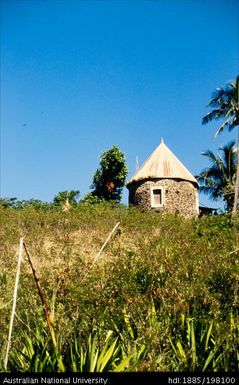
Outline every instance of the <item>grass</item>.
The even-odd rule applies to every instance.
[[[178,370],[221,371],[239,371],[239,343],[238,288],[239,274],[238,221],[226,215],[191,220],[173,216],[162,216],[149,212],[143,213],[136,209],[104,204],[92,206],[79,205],[67,212],[47,208],[43,210],[27,207],[21,210],[0,208],[0,344],[2,355],[0,362],[3,362],[11,310],[11,302],[16,269],[16,256],[19,238],[23,236],[29,250],[43,290],[49,304],[51,321],[56,335],[57,349],[53,346],[43,314],[43,310],[27,260],[22,265],[8,370],[33,371],[92,371],[96,370],[117,371],[174,371]],[[92,268],[92,263],[107,237],[118,221],[121,225]],[[59,369],[59,354],[64,365]],[[4,365],[0,363],[1,371]]]

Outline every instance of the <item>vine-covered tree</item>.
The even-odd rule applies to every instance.
[[[234,196],[235,190],[234,188],[236,176],[236,167],[237,157],[235,145],[235,141],[231,141],[231,142],[224,146],[219,149],[221,156],[219,155],[216,156],[212,151],[208,150],[201,154],[208,158],[211,164],[211,166],[203,170],[197,178],[200,184],[200,191],[204,192],[204,193],[209,195],[211,199],[216,200],[221,198],[224,200],[227,211],[232,211],[234,202]]]
[[[233,82],[227,84],[223,87],[218,87],[212,96],[212,98],[208,105],[212,110],[202,118],[202,124],[206,124],[213,120],[223,120],[223,123],[219,127],[216,132],[215,137],[226,129],[230,131],[239,126],[239,76],[237,76],[235,83]],[[235,191],[234,198],[233,211],[236,212],[238,201],[239,175],[239,163],[237,159],[237,170],[235,184]],[[237,151],[239,156],[239,134],[238,136]]]
[[[91,187],[93,190],[92,195],[106,201],[113,200],[119,202],[122,197],[122,189],[125,184],[126,178],[128,171],[126,164],[125,155],[120,150],[118,146],[114,145],[110,149],[105,151],[102,155],[100,159],[100,165],[96,171],[93,178],[93,182]]]

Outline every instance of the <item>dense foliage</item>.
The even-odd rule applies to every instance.
[[[64,206],[67,202],[69,206],[74,205],[75,205],[79,202],[78,201],[80,195],[80,191],[78,190],[69,190],[71,191],[66,191],[60,192],[54,197],[53,201],[53,205],[60,206]]]
[[[205,115],[202,120],[202,124],[206,124],[214,120],[218,120],[222,122],[216,132],[215,137],[226,129],[229,131],[233,130],[235,128],[239,128],[239,76],[237,76],[236,81],[227,84],[223,87],[218,87],[213,94],[208,106],[210,108],[210,112]],[[237,209],[238,205],[239,187],[239,136],[238,135],[237,148],[237,168],[234,186],[234,191],[233,214],[236,214]]]
[[[50,312],[57,340],[57,350],[53,347],[43,314],[42,307],[29,266],[26,259],[22,263],[18,298],[8,370],[33,371],[54,371],[58,370],[81,371],[127,370],[142,371],[211,370],[239,370],[239,304],[238,291],[239,271],[238,226],[237,218],[226,215],[190,220],[173,216],[163,216],[117,205],[101,203],[93,206],[79,205],[65,212],[55,209],[37,209],[30,205],[20,210],[0,207],[0,242],[1,248],[0,271],[0,321],[1,371],[6,347],[17,260],[16,256],[20,235],[24,237],[50,308]],[[119,220],[121,225],[95,264],[91,264],[111,230]],[[62,363],[59,367],[59,356]]]
[[[206,124],[214,120],[223,120],[223,123],[219,127],[215,135],[216,136],[221,133],[225,128],[229,131],[239,126],[239,105],[238,101],[239,97],[239,76],[237,76],[236,81],[229,83],[224,86],[218,87],[213,94],[208,106],[211,110],[202,118],[202,124]]]
[[[113,147],[103,153],[100,159],[100,165],[95,174],[93,178],[92,189],[92,195],[101,199],[109,201],[109,200],[120,201],[122,196],[122,189],[125,184],[126,178],[128,171],[126,164],[125,156],[120,150],[118,146],[111,146]]]
[[[211,151],[209,150],[201,154],[207,157],[211,164],[211,166],[203,170],[197,178],[200,184],[200,191],[201,191],[209,195],[211,199],[216,200],[222,198],[225,204],[226,211],[232,211],[233,207],[234,199],[236,176],[237,153],[235,147],[234,147],[236,141],[232,141],[219,149],[221,155],[216,155]]]

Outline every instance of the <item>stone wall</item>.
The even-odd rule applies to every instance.
[[[154,180],[142,181],[134,183],[128,186],[129,192],[129,204],[136,205],[143,209],[151,209],[151,191],[152,187],[158,187],[163,189],[163,199],[161,207],[153,208],[152,209],[160,213],[172,213],[181,215],[187,217],[198,217],[198,196],[197,189],[192,183],[188,181],[169,179],[156,179]]]

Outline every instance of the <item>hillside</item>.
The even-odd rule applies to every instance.
[[[2,354],[0,366],[2,370],[11,313],[11,302],[15,279],[19,239],[23,236],[40,280],[41,286],[50,307],[49,311],[57,342],[55,348],[49,335],[41,303],[29,265],[25,256],[21,268],[17,305],[8,366],[8,370],[33,371],[131,370],[135,371],[216,370],[234,371],[239,369],[239,344],[238,287],[239,275],[238,222],[227,215],[190,220],[173,216],[162,216],[149,212],[142,213],[138,209],[99,204],[94,206],[80,205],[66,212],[51,209],[39,210],[29,207],[20,210],[0,208],[0,242],[1,252],[0,267],[0,343]],[[94,259],[117,222],[121,224],[93,266]],[[107,360],[104,353],[111,347]],[[91,360],[95,357],[95,365]]]

